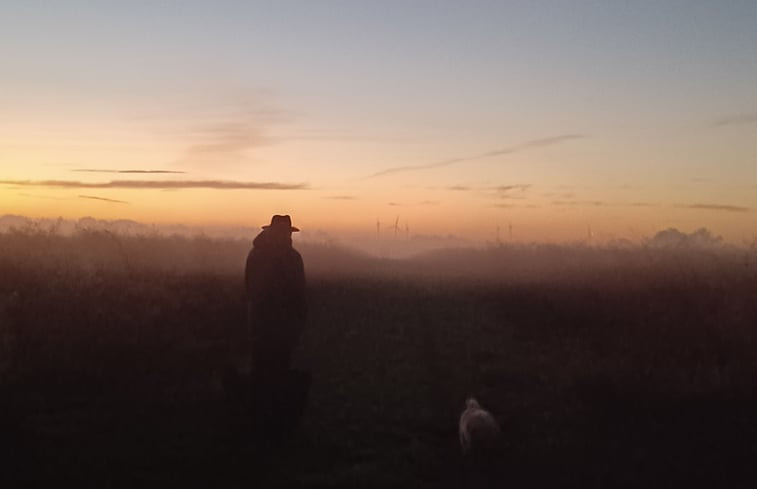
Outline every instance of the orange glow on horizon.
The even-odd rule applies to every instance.
[[[540,241],[563,242],[585,240],[590,232],[597,243],[617,239],[637,240],[671,226],[690,231],[703,226],[737,244],[754,238],[754,232],[750,232],[755,223],[751,212],[692,209],[673,206],[618,206],[583,204],[556,206],[546,202],[540,205],[507,208],[481,207],[478,202],[459,200],[453,204],[391,206],[376,199],[328,199],[314,191],[233,191],[199,190],[158,191],[152,190],[87,191],[83,190],[0,188],[3,214],[16,214],[34,218],[61,218],[74,220],[86,216],[105,220],[128,219],[148,224],[255,228],[266,223],[273,214],[289,213],[305,235],[322,230],[332,235],[375,235],[377,219],[385,236],[392,235],[395,222],[399,216],[399,234],[404,235],[408,229],[411,236],[459,236],[477,242],[495,242],[498,228],[501,240],[509,239],[509,230],[512,225],[514,240],[520,242]]]

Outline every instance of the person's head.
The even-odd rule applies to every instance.
[[[271,224],[262,226],[262,227],[268,234],[273,242],[280,245],[291,245],[292,241],[291,236],[292,232],[298,232],[299,229],[291,225],[291,219],[289,215],[274,215],[271,219]]]

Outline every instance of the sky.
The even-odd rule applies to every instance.
[[[117,219],[204,226],[260,226],[274,214],[288,213],[304,234],[389,239],[397,225],[407,239],[445,239],[543,241],[638,239],[672,226],[688,232],[703,226],[737,244],[757,239],[757,5],[754,1],[400,1],[69,1],[5,0],[0,18],[0,213],[42,217]]]

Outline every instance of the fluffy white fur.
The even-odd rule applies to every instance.
[[[462,412],[459,422],[459,434],[461,447],[464,454],[491,446],[496,441],[500,434],[500,427],[490,412],[482,408],[475,398],[469,398],[466,402],[466,409]]]

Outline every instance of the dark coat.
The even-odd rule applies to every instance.
[[[287,356],[284,362],[288,363],[288,358],[298,341],[305,324],[307,310],[304,267],[301,255],[289,244],[276,243],[272,237],[270,231],[264,230],[253,240],[253,247],[247,257],[245,278],[248,301],[248,318],[253,341],[253,356],[260,359],[262,355]]]

